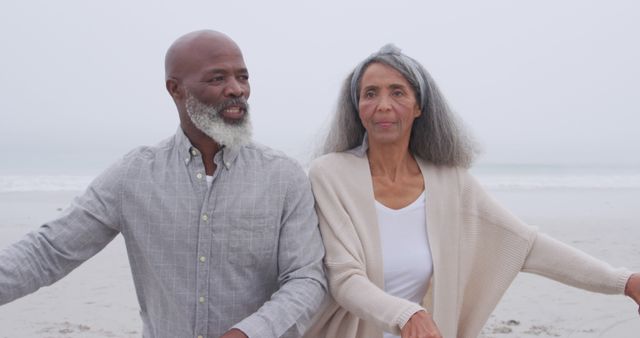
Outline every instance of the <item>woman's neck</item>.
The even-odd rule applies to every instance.
[[[408,141],[403,145],[383,144],[370,144],[368,151],[368,158],[372,179],[374,198],[379,202],[392,209],[400,209],[407,206],[417,199],[424,190],[424,182],[423,177],[417,162],[410,152],[408,146]]]
[[[394,182],[403,176],[411,176],[420,172],[416,161],[411,154],[408,147],[408,141],[401,143],[391,143],[387,144],[375,143],[369,143],[368,158],[372,177],[383,177]]]

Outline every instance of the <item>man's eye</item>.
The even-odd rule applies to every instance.
[[[243,81],[247,81],[249,80],[249,76],[247,75],[241,75],[240,74],[239,79]]]
[[[216,83],[224,81],[224,76],[215,76],[210,78],[206,81],[212,83]]]

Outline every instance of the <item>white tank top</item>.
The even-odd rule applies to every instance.
[[[427,291],[427,285],[432,273],[432,260],[426,228],[426,219],[425,192],[419,196],[417,200],[405,207],[397,210],[389,208],[376,201],[376,205],[382,250],[384,278],[384,288],[387,293],[419,304]],[[384,338],[392,338],[399,337],[389,333],[385,333]]]

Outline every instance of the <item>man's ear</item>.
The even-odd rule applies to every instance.
[[[176,79],[170,78],[166,80],[166,88],[171,97],[175,100],[180,100],[184,98],[183,92],[180,87]]]

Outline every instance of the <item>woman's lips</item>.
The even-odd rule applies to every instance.
[[[394,125],[396,123],[392,122],[385,121],[381,121],[379,122],[375,122],[375,124],[379,127],[384,128],[388,128]]]

